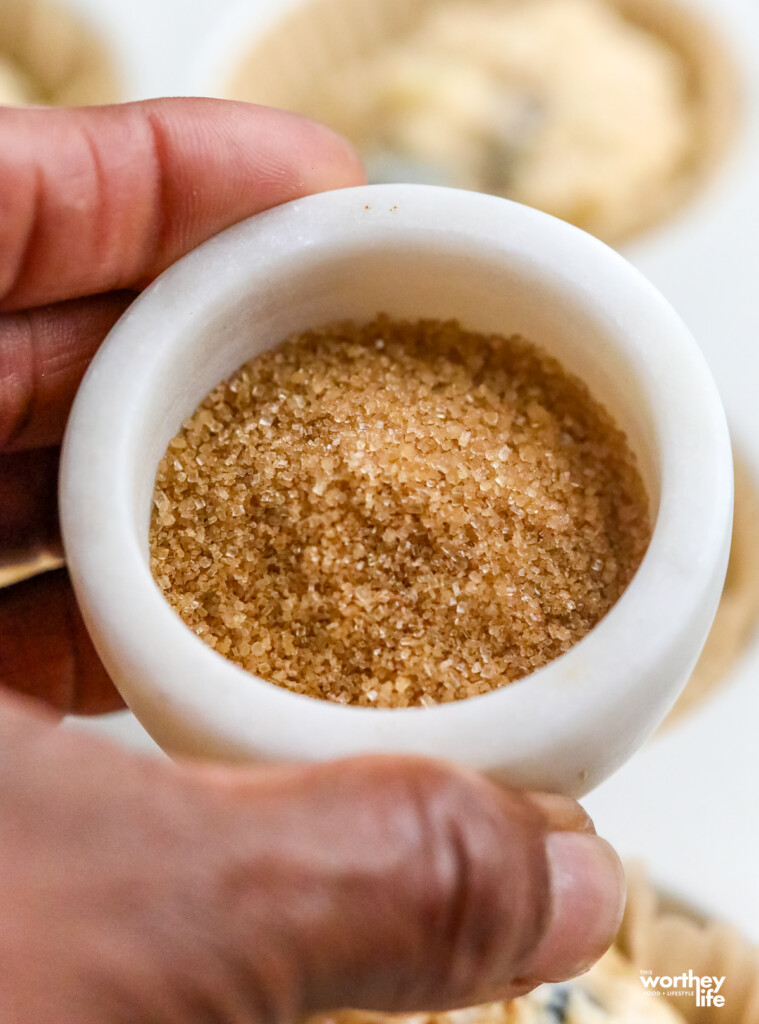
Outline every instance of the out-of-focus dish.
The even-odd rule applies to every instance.
[[[663,726],[668,727],[710,695],[729,679],[731,670],[744,652],[756,633],[759,622],[759,491],[751,472],[738,454],[735,461],[735,505],[731,551],[726,580],[719,607],[710,633],[699,661],[688,684]]]
[[[0,104],[16,105],[39,104],[74,105],[112,102],[119,98],[120,87],[112,56],[96,32],[76,13],[48,0],[5,0],[0,5]]]
[[[34,87],[27,74],[14,62],[8,58],[0,56],[0,105],[6,105],[17,106],[32,103],[36,99]]]
[[[540,208],[615,243],[660,220],[689,196],[722,154],[736,119],[737,91],[733,66],[709,27],[666,0],[416,0],[403,6],[388,0],[352,4],[339,0],[309,0],[254,41],[228,83],[227,95],[289,108],[328,123],[354,141],[365,158],[374,181],[421,181],[491,192]]]
[[[650,882],[641,865],[627,868],[628,896],[625,916],[616,944],[622,955],[633,964],[639,976],[646,972],[647,977],[672,979],[689,971],[695,976],[724,978],[720,991],[725,1000],[724,1005],[698,1006],[692,985],[689,994],[666,996],[667,987],[653,985],[650,990],[661,995],[649,997],[658,1002],[667,999],[689,1024],[759,1024],[759,951],[732,925],[723,920],[709,918],[697,909],[658,891]]]

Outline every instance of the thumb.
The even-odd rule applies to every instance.
[[[229,796],[235,823],[228,852],[237,866],[234,909],[225,901],[224,929],[238,963],[241,950],[254,950],[253,985],[273,1021],[344,1005],[391,1012],[449,1008],[512,997],[541,982],[562,980],[586,970],[610,945],[619,925],[625,896],[621,864],[610,846],[596,836],[586,815],[573,801],[558,797],[536,797],[502,789],[479,777],[443,763],[415,758],[370,757],[316,766],[279,768],[250,773],[212,769],[206,781]]]

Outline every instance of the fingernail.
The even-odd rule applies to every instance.
[[[546,842],[552,898],[552,908],[548,929],[523,975],[533,984],[562,981],[584,972],[608,949],[617,934],[624,909],[626,888],[623,868],[617,855],[609,844],[596,836],[573,832],[550,833]]]
[[[538,809],[545,819],[548,829],[552,832],[583,832],[595,835],[595,828],[592,820],[585,810],[574,800],[568,797],[547,793],[528,793],[526,798]]]

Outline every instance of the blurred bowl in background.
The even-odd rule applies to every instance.
[[[670,0],[463,0],[301,0],[259,26],[221,91],[227,96],[290,109],[326,123],[351,139],[365,158],[372,180],[445,184],[503,195],[561,217],[615,244],[664,219],[692,196],[720,163],[739,122],[739,74],[711,24]]]
[[[543,986],[513,1002],[501,1002],[445,1013],[419,1013],[412,1015],[392,1015],[360,1011],[342,1010],[310,1018],[307,1024],[550,1024],[678,1024],[756,1024],[759,1019],[759,951],[735,928],[721,919],[711,919],[700,910],[653,886],[641,864],[628,865],[628,901],[622,926],[613,949],[585,975],[568,982]],[[724,997],[724,1006],[699,1006],[692,988],[654,984],[654,979],[681,974],[690,969],[694,975],[724,978],[719,990]],[[641,987],[641,976],[650,974],[650,988]]]
[[[662,728],[668,728],[730,681],[733,671],[756,635],[759,624],[759,488],[743,456],[734,452],[735,466],[735,501],[731,549],[726,579],[717,613],[705,646],[688,684],[664,723]]]
[[[115,102],[120,98],[121,87],[113,56],[99,36],[79,14],[48,0],[4,0],[0,5],[0,104],[20,105],[35,104],[80,105]]]

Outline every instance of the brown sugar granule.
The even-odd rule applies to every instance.
[[[150,533],[151,568],[161,590],[188,626],[214,649],[258,676],[299,693],[343,703],[382,707],[426,706],[488,692],[544,666],[582,638],[617,601],[639,564],[650,537],[646,495],[625,437],[579,381],[523,339],[468,333],[455,322],[397,322],[381,317],[366,326],[343,324],[299,335],[255,358],[211,392],[174,438],[158,468]]]

